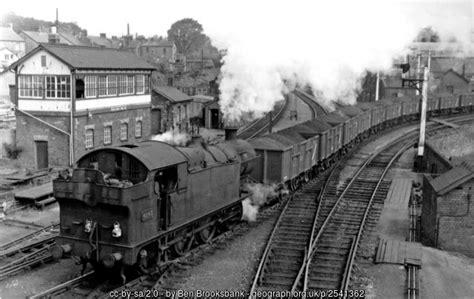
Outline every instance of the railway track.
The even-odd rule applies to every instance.
[[[159,270],[150,275],[142,275],[130,281],[124,285],[118,286],[103,280],[99,282],[100,279],[92,272],[86,274],[78,277],[35,295],[27,297],[33,299],[70,298],[110,298],[112,293],[116,295],[115,298],[145,298],[147,293],[149,298],[170,298],[165,296],[164,290],[168,290],[173,291],[173,288],[167,286],[167,280],[173,280],[173,273],[179,271],[180,268],[188,266],[193,263],[192,259],[201,260],[203,255],[217,247],[228,242],[233,238],[239,235],[245,234],[246,230],[250,229],[246,223],[241,223],[231,229],[217,236],[209,243],[200,245],[194,248],[183,256],[169,261],[168,263],[161,265]],[[260,213],[256,223],[265,221],[272,217],[276,217],[280,212],[284,202],[280,202],[266,209]],[[157,290],[160,290],[159,294]]]
[[[111,292],[117,292],[118,295],[122,290],[135,291],[151,290],[157,287],[163,289],[159,279],[145,275],[146,276],[141,276],[125,285],[111,290],[106,293],[102,293],[101,298],[108,298]],[[303,270],[309,267],[308,259],[310,250],[314,242],[320,223],[319,217],[324,217],[325,214],[329,214],[331,203],[327,202],[327,207],[316,207],[316,210],[319,210],[320,216],[313,218],[310,226],[312,235],[306,238],[308,241],[302,259]],[[29,298],[54,298],[58,297],[65,298],[69,298],[69,292],[78,285],[86,283],[91,277],[87,278],[81,278],[79,283],[77,280],[73,282],[67,282],[52,289]],[[206,247],[211,246],[208,244],[204,244],[194,249],[184,257],[178,260],[174,260],[164,266],[165,268],[183,262],[186,264],[186,256],[192,255]],[[333,183],[330,182],[324,194],[329,194],[331,191],[338,195],[342,193],[342,189],[337,187],[338,184]],[[321,188],[321,186],[315,183],[310,187],[309,185],[307,191],[309,193],[315,190]],[[166,273],[170,271],[166,269],[160,275],[166,276]],[[297,283],[296,285],[298,289],[302,288],[302,284]],[[219,238],[213,241],[212,243],[219,242]],[[83,297],[91,296],[90,294],[82,296]],[[225,234],[220,237],[226,238]],[[345,183],[342,187],[343,189],[346,185]],[[300,271],[296,271],[298,275]],[[313,202],[315,201],[313,196]],[[300,209],[302,212],[304,209]],[[314,240],[311,242],[308,240]],[[290,201],[288,201],[289,206]]]
[[[359,232],[358,228],[368,217],[368,211],[374,201],[382,203],[391,183],[383,181],[383,175],[394,160],[394,154],[400,154],[406,145],[399,142],[389,148],[393,151],[396,146],[395,152],[380,152],[370,155],[351,180],[338,187],[341,168],[338,164],[330,174],[328,179],[322,188],[318,188],[312,183],[304,187],[295,198],[295,203],[289,202],[287,207],[283,211],[273,233],[272,233],[251,287],[250,294],[254,294],[266,290],[281,290],[294,291],[312,289],[328,289],[333,290],[340,289],[344,281],[344,273],[349,270],[346,262],[351,259],[350,254],[354,249]],[[379,210],[370,217],[378,218]],[[317,200],[313,194],[319,194]]]
[[[298,88],[294,90],[294,94],[308,105],[311,110],[312,114],[312,118],[316,118],[319,115],[323,115],[328,113],[328,112],[323,106],[319,104],[308,94],[304,91]]]
[[[52,260],[52,257],[49,250],[55,243],[55,238],[59,224],[55,224],[39,229],[32,233],[0,246],[0,280],[4,279],[25,270]]]
[[[286,98],[282,103],[278,104],[274,108],[272,112],[267,114],[263,117],[252,122],[248,125],[237,132],[237,138],[248,140],[259,136],[264,133],[268,131],[269,127],[272,124],[277,122],[283,115],[288,106],[288,101]]]

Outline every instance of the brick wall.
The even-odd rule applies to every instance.
[[[428,174],[423,177],[423,200],[421,216],[421,240],[423,244],[430,246],[435,246],[436,242],[436,237],[437,233],[436,229],[437,217],[437,202],[436,197],[429,181],[434,178]]]
[[[106,146],[117,146],[125,144],[131,144],[146,140],[150,137],[151,122],[150,119],[150,107],[138,108],[121,111],[107,112],[99,113],[95,112],[90,118],[88,115],[77,116],[74,121],[75,137],[74,151],[75,155],[74,159],[77,161],[82,155],[91,150]],[[85,137],[86,129],[94,129],[94,146],[90,149],[86,149],[85,144]],[[111,144],[104,145],[104,127],[110,125],[112,126],[112,133]],[[120,137],[121,125],[124,122],[128,123],[128,139],[123,142]],[[135,137],[135,127],[138,119],[142,121],[142,137]]]
[[[66,166],[69,162],[69,137],[66,135],[34,119],[17,111],[16,118],[17,123],[16,128],[16,140],[17,146],[23,149],[19,157],[20,164],[24,167],[36,169],[36,155],[35,140],[46,141],[48,142],[48,161],[49,167],[58,166]],[[53,116],[45,114],[35,116],[69,133],[69,116]]]
[[[424,168],[425,172],[432,173],[445,173],[453,167],[448,159],[438,151],[430,144],[426,143],[425,147],[425,151],[423,160]]]
[[[474,185],[474,180],[471,180],[470,182],[463,184],[461,189],[455,189],[448,193],[437,198],[437,202],[438,208],[437,212],[438,216],[438,234],[437,247],[446,250],[460,252],[469,256],[474,257],[474,213],[471,202],[472,192]]]

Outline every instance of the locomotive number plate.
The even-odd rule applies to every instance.
[[[141,221],[144,222],[149,220],[153,218],[153,211],[152,209],[148,209],[141,212]]]

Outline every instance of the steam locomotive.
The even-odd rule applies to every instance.
[[[397,98],[342,107],[326,115],[278,132],[248,141],[235,139],[235,130],[226,130],[226,141],[212,146],[195,140],[187,147],[173,146],[159,141],[148,141],[132,145],[102,148],[89,152],[79,159],[71,175],[60,176],[53,181],[54,195],[60,206],[60,233],[52,250],[53,257],[59,258],[66,254],[80,257],[84,271],[86,263],[91,263],[97,268],[118,272],[124,282],[127,278],[125,268],[132,268],[142,273],[169,260],[173,256],[181,256],[194,244],[208,242],[218,230],[241,218],[243,199],[248,196],[242,187],[244,182],[252,181],[283,186],[294,189],[328,167],[356,143],[367,136],[392,125],[418,118],[420,110],[420,99]],[[440,95],[430,96],[428,103],[428,116],[473,111],[474,93],[460,96]]]

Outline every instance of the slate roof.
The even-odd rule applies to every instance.
[[[165,41],[161,40],[163,41],[150,41],[146,42],[143,44],[141,45],[144,46],[167,47],[173,47],[174,43],[173,42]]]
[[[45,43],[45,44],[49,42],[49,34],[51,33],[44,32],[26,31],[22,31],[23,34],[31,39],[38,44]],[[70,45],[74,44],[60,34],[58,34],[59,38],[59,43],[62,44]]]
[[[186,94],[173,87],[167,86],[155,86],[157,87],[153,87],[153,92],[154,91],[169,100],[170,102],[175,103],[181,102],[188,101],[192,100],[192,98]]]
[[[457,72],[452,69],[450,69],[444,73],[443,76],[443,77],[449,74],[450,73],[454,74],[456,76],[460,79],[467,83],[471,82],[470,81],[462,75],[461,74]]]
[[[50,44],[40,44],[39,46],[12,65],[12,68],[14,68],[40,50],[45,50],[73,69],[88,69],[141,70],[153,70],[156,68],[144,60],[132,53],[126,51],[122,51],[114,49],[104,48]]]
[[[434,191],[440,195],[442,195],[450,191],[469,180],[474,178],[474,172],[468,163],[464,162],[459,165],[430,181],[431,186],[432,186]]]
[[[0,40],[3,41],[9,41],[24,42],[24,39],[16,33],[11,29],[6,27],[0,27]]]

